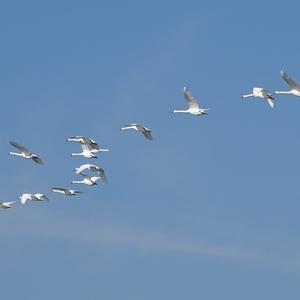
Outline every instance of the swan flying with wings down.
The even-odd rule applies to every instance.
[[[90,145],[93,149],[100,150],[100,147],[94,140],[84,136],[72,136],[67,139],[67,141],[72,141],[81,142],[79,143]]]
[[[18,199],[20,199],[22,204],[25,204],[27,200],[36,201],[48,201],[50,200],[46,197],[47,196],[41,193],[39,193],[33,194],[25,193],[18,197],[20,198]]]
[[[188,105],[188,109],[185,110],[181,109],[175,109],[171,112],[176,113],[189,113],[193,115],[199,116],[201,115],[205,115],[209,114],[207,112],[209,109],[200,108],[198,104],[189,91],[185,86],[183,90],[184,97]]]
[[[16,202],[17,201],[11,201],[9,202],[0,202],[0,208],[3,209],[7,209],[12,207],[12,204]]]
[[[107,152],[110,150],[108,149],[104,149],[99,146],[95,141],[89,138],[82,136],[75,136],[68,138],[67,141],[74,141],[79,142],[82,149],[82,152],[80,153],[73,153],[70,155],[75,156],[83,156],[87,158],[97,158],[97,155],[96,157],[95,153],[100,152]],[[91,150],[89,147],[90,145],[92,148]]]
[[[32,153],[27,149],[23,146],[13,141],[8,142],[14,147],[18,149],[20,152],[21,153],[9,152],[9,155],[13,155],[22,157],[24,158],[33,160],[35,163],[39,164],[43,164],[42,160],[35,154]]]
[[[82,192],[70,189],[58,187],[53,187],[52,190],[52,192],[59,193],[61,193],[68,196],[73,196],[79,194],[83,193]]]
[[[132,123],[121,127],[122,132],[124,130],[133,129],[141,133],[145,136],[145,138],[149,140],[153,140],[152,133],[151,135],[151,130],[147,128],[142,125],[136,123]]]
[[[259,97],[267,101],[271,108],[275,107],[274,106],[274,98],[272,94],[268,93],[265,89],[257,87],[254,87],[252,92],[251,94],[247,94],[242,96],[242,99],[244,99],[248,97]]]
[[[84,178],[80,181],[74,180],[73,179],[72,184],[85,184],[90,186],[93,185],[97,185],[96,181],[100,179],[101,178],[96,176],[92,177],[83,173],[78,173]]]
[[[275,91],[275,94],[291,94],[296,96],[300,96],[300,86],[290,77],[282,70],[281,72],[281,76],[284,81],[291,87],[291,90],[287,91]]]
[[[74,171],[78,174],[82,172],[87,169],[94,172],[98,172],[100,177],[103,182],[107,183],[107,178],[104,170],[101,168],[95,165],[89,164],[84,164],[79,167],[74,169]]]

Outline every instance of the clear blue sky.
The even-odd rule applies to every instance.
[[[49,299],[196,300],[300,299],[300,217],[299,161],[300,99],[292,96],[277,97],[274,111],[260,99],[241,100],[240,96],[258,85],[269,90],[288,88],[279,76],[282,68],[300,83],[299,3],[295,1],[280,2],[258,1],[61,1],[0,1],[0,61],[1,135],[0,144],[1,176],[1,201],[15,200],[22,192],[44,192],[50,197],[50,203],[30,203],[0,212],[1,257],[1,299]],[[88,135],[112,150],[100,156],[97,163],[106,170],[110,184],[93,187],[77,187],[85,193],[75,198],[50,193],[51,186],[71,186],[70,181],[76,178],[71,170],[88,160],[70,157],[70,153],[79,150],[78,144],[65,142],[68,135]],[[182,92],[184,86],[188,87],[202,106],[211,108],[209,115],[199,118],[180,114],[171,115],[172,108],[185,108]],[[16,140],[41,156],[45,164],[40,166],[26,160],[6,155],[10,151],[9,140]],[[130,122],[139,122],[152,129],[154,141],[150,142],[135,132],[120,132],[120,126]]]

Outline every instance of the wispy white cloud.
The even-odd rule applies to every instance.
[[[26,226],[13,225],[8,232],[4,227],[0,228],[0,233],[2,236],[6,234],[13,235],[25,234],[34,237],[39,237],[41,236],[49,238],[67,240],[80,243],[87,243],[110,247],[129,247],[139,251],[163,253],[173,253],[195,255],[199,255],[250,263],[259,266],[277,268],[288,271],[300,271],[300,256],[291,257],[288,255],[272,253],[270,250],[254,248],[245,248],[233,245],[224,245],[208,243],[204,241],[186,239],[186,238],[156,231],[144,230],[121,225],[114,225],[67,218],[60,216],[43,213],[42,215],[32,214],[26,214],[23,218],[23,222]]]

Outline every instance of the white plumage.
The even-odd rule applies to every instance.
[[[188,109],[185,110],[181,109],[175,109],[171,112],[176,113],[189,113],[193,115],[199,116],[202,115],[206,115],[209,109],[200,108],[198,104],[189,91],[185,86],[183,92],[184,96],[184,97],[188,105]]]
[[[79,181],[78,180],[74,180],[73,179],[72,184],[83,184],[91,186],[92,185],[97,185],[96,181],[100,179],[100,177],[96,176],[90,176],[83,173],[79,173],[83,178],[83,179]]]
[[[271,108],[275,107],[274,106],[274,98],[272,94],[268,93],[265,89],[257,87],[254,87],[252,93],[250,94],[243,95],[242,98],[243,99],[250,97],[259,97],[267,101]]]
[[[53,187],[52,190],[52,192],[59,193],[61,193],[65,195],[70,196],[76,195],[82,193],[82,192],[71,189],[64,188],[58,187]]]
[[[84,164],[79,167],[74,169],[74,170],[77,174],[81,173],[87,169],[94,172],[97,172],[101,178],[102,181],[106,183],[107,183],[107,178],[104,170],[101,168],[95,165],[91,164]]]
[[[97,158],[97,155],[96,157],[95,153],[100,152],[106,152],[110,150],[108,149],[104,149],[99,146],[94,140],[87,137],[81,136],[73,136],[75,137],[70,137],[66,140],[69,141],[75,141],[80,143],[82,150],[82,152],[80,153],[73,153],[70,155],[75,156],[82,156],[86,158]],[[92,149],[89,148],[90,145]]]
[[[23,146],[19,144],[16,142],[10,141],[10,143],[13,147],[17,148],[20,152],[21,153],[9,152],[10,156],[11,155],[19,156],[24,158],[33,160],[35,163],[39,164],[43,164],[42,160],[35,154],[32,153],[27,149]]]
[[[46,195],[39,193],[33,194],[25,193],[18,197],[20,198],[18,199],[20,199],[22,204],[25,204],[28,200],[35,201],[49,201],[49,200],[46,196]]]
[[[16,202],[17,201],[11,201],[9,202],[0,202],[0,208],[3,209],[7,209],[12,207],[12,204]]]
[[[288,91],[275,91],[275,94],[291,94],[296,96],[300,96],[300,86],[290,77],[282,70],[281,72],[281,76],[284,81],[289,85],[291,89]]]
[[[142,125],[136,123],[132,123],[121,127],[122,132],[124,130],[133,129],[143,134],[145,138],[149,140],[153,140],[152,134],[150,129],[149,129]]]

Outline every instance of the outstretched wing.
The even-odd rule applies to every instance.
[[[271,99],[267,99],[268,104],[269,104],[272,109],[274,108],[274,103]]]
[[[89,169],[90,167],[90,165],[88,164],[84,164],[82,165],[78,168],[75,169],[76,173],[78,174],[85,170],[85,169]]]
[[[99,172],[101,179],[104,183],[107,183],[108,182],[105,172],[101,167],[99,171]]]
[[[153,140],[153,138],[150,130],[144,129],[142,132],[146,139],[147,138],[149,140]]]
[[[189,108],[198,109],[199,109],[199,105],[198,104],[191,94],[189,90],[185,87],[184,88],[184,96],[187,103],[189,107]]]
[[[38,156],[33,156],[31,159],[38,164],[41,164],[42,166],[43,162]]]
[[[16,148],[22,152],[28,155],[32,154],[30,152],[30,151],[23,146],[17,143],[18,142],[10,141],[9,143]]]
[[[98,144],[93,140],[89,138],[84,138],[84,142],[85,140],[87,144],[88,143],[93,149],[99,150],[100,148]]]
[[[55,187],[53,187],[52,190],[54,192],[63,193],[67,193],[69,190],[65,188]]]
[[[290,77],[283,71],[281,71],[281,76],[289,86],[293,89],[300,91],[300,88],[298,84]]]

